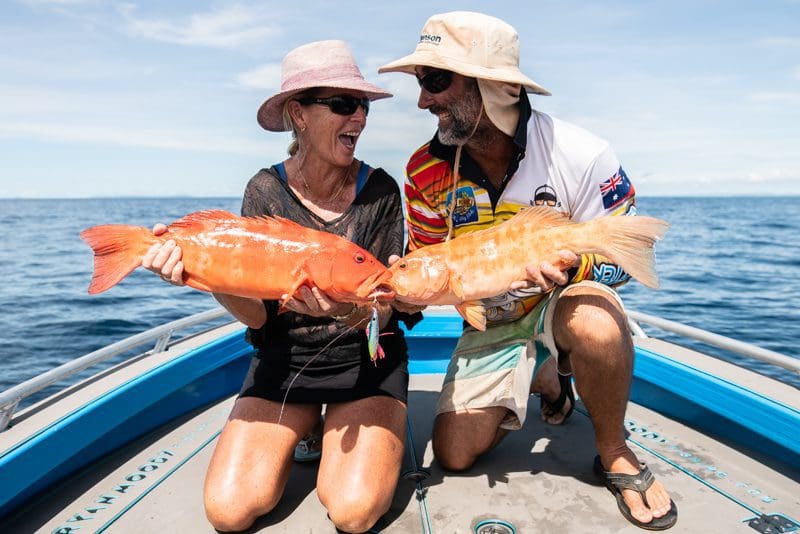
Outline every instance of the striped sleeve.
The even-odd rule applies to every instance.
[[[406,169],[406,179],[404,187],[408,236],[407,251],[415,250],[421,247],[445,241],[448,231],[446,217],[446,193],[449,189],[452,179],[447,162],[433,157],[428,152],[428,145],[425,145],[412,155]]]

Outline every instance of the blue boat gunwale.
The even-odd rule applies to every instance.
[[[11,484],[0,487],[0,518],[15,507],[52,484],[87,465],[116,447],[139,437],[173,419],[237,391],[253,350],[240,330],[221,337],[160,364],[102,394],[39,430],[0,454],[0,468],[9,480],[15,480],[18,484],[13,490]],[[238,363],[239,370],[231,376],[226,376],[228,367]],[[78,434],[82,440],[65,439]],[[201,382],[206,387],[196,387]]]
[[[0,489],[0,517],[47,487],[106,453],[117,444],[112,440],[97,446],[108,435],[117,440],[132,440],[170,420],[234,393],[238,388],[253,348],[244,341],[243,330],[238,330],[177,356],[118,386],[59,419],[0,455],[0,469],[7,473],[6,480],[14,480],[18,484]],[[632,398],[634,402],[671,417],[690,420],[690,424],[702,431],[711,431],[769,456],[788,455],[788,464],[800,468],[800,443],[791,439],[791,429],[800,428],[800,412],[748,389],[652,351],[637,347]],[[406,332],[411,358],[410,373],[443,373],[447,363],[446,355],[454,346],[461,328],[461,318],[456,315],[437,315]],[[81,441],[63,438],[80,431]],[[124,418],[112,410],[127,410]],[[158,417],[142,417],[156,413]],[[775,433],[776,421],[780,431]]]

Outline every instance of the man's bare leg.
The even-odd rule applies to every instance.
[[[570,291],[558,300],[553,323],[554,335],[559,352],[564,357],[568,357],[574,374],[576,388],[589,413],[594,427],[596,446],[605,470],[617,473],[635,474],[639,472],[639,461],[625,441],[624,418],[632,379],[633,357],[633,344],[624,313],[615,300],[601,289],[580,287]],[[629,490],[623,490],[623,496],[634,518],[645,523],[670,511],[670,496],[663,486],[657,479],[645,493],[650,507],[645,506],[639,494]]]
[[[447,470],[458,471],[466,470],[474,464],[478,457],[492,449],[506,436],[509,430],[501,429],[500,425],[508,410],[503,407],[480,408],[466,411],[440,413],[435,420],[432,439],[434,455],[442,466]]]

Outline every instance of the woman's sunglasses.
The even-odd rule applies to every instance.
[[[421,76],[417,76],[417,80],[420,86],[430,93],[435,94],[442,92],[449,88],[452,82],[454,72],[445,70],[431,70]]]
[[[327,106],[333,113],[344,116],[348,116],[354,114],[359,106],[363,107],[365,115],[369,113],[370,101],[367,97],[358,98],[350,95],[336,95],[331,97],[321,98],[308,97],[297,99],[298,102],[303,105],[318,104]]]

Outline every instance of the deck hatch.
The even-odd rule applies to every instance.
[[[493,518],[491,519],[484,519],[475,524],[473,530],[475,534],[516,534],[516,529],[511,522],[500,519]]]
[[[796,532],[800,529],[800,524],[789,518],[781,514],[763,514],[752,519],[747,523],[753,529],[763,534],[772,534]]]

